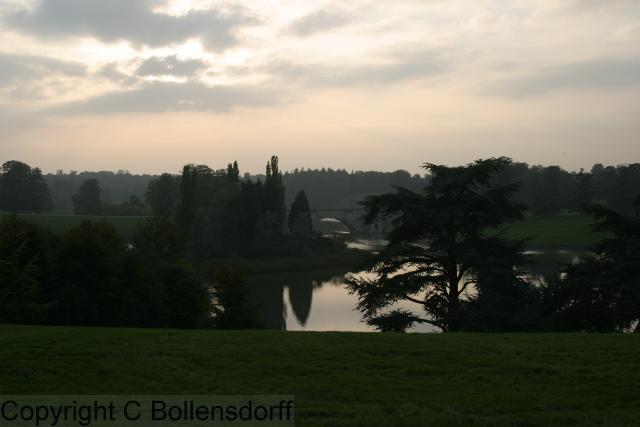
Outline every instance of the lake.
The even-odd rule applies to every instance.
[[[259,312],[266,327],[272,329],[311,331],[373,331],[374,329],[362,322],[360,313],[356,311],[357,297],[348,293],[344,285],[344,276],[351,272],[346,269],[325,269],[299,272],[257,275],[249,278],[249,286],[252,300],[259,306]],[[569,264],[577,261],[585,252],[565,250],[531,251],[527,252],[533,259],[532,272],[538,280],[547,281],[559,275],[562,264]],[[349,243],[349,246],[367,250],[374,250],[385,243],[380,240],[358,240]],[[412,328],[411,332],[434,332],[434,327],[425,324]],[[415,311],[416,303],[406,302],[396,306]],[[422,314],[419,310],[416,314]]]

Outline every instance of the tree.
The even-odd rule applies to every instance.
[[[296,235],[311,238],[313,231],[309,203],[305,193],[302,189],[297,195],[291,206],[289,214],[289,219],[288,223],[290,232]]]
[[[591,205],[585,210],[595,218],[594,231],[607,231],[612,237],[603,240],[594,247],[595,255],[584,258],[578,263],[566,267],[563,279],[552,288],[551,292],[553,305],[556,309],[556,322],[559,328],[565,330],[597,331],[601,332],[622,331],[635,327],[635,332],[640,332],[640,198],[635,202],[636,210],[635,215],[626,215],[601,205]]]
[[[213,324],[216,329],[256,329],[262,326],[258,319],[256,308],[249,302],[247,285],[244,276],[236,270],[231,268],[219,268],[214,275],[214,296],[215,302],[213,310],[214,315]]]
[[[470,275],[474,281],[475,292],[471,295],[465,303],[464,316],[461,330],[467,331],[488,332],[520,332],[540,330],[542,326],[541,318],[542,314],[542,296],[540,288],[531,283],[522,268],[527,258],[518,252],[523,248],[512,245],[488,245],[484,253],[484,259],[477,264]],[[519,269],[509,268],[510,263]]]
[[[74,212],[79,215],[98,215],[102,212],[101,189],[98,180],[94,179],[87,179],[80,186],[77,193],[72,196],[74,207]]]
[[[569,207],[569,195],[572,194],[573,178],[569,173],[557,166],[535,166],[530,169],[530,173],[526,185],[529,196],[527,201],[531,210],[537,214],[546,215],[559,213],[561,210]]]
[[[388,236],[389,244],[367,266],[368,275],[349,275],[347,282],[348,290],[359,297],[358,308],[367,322],[376,326],[393,315],[393,324],[398,325],[402,316],[406,320],[405,324],[424,322],[432,324],[446,331],[461,331],[464,318],[464,304],[469,298],[466,292],[470,286],[478,288],[494,278],[513,277],[516,266],[526,261],[521,254],[523,242],[504,240],[500,231],[489,232],[508,222],[522,219],[524,206],[511,200],[517,189],[517,184],[491,184],[491,176],[511,165],[511,160],[503,157],[480,160],[466,166],[450,167],[428,163],[423,166],[432,174],[431,182],[421,194],[400,187],[393,193],[368,197],[362,204],[366,211],[365,221],[369,224],[379,218],[390,218],[393,228]],[[384,309],[401,300],[412,302],[426,311],[428,317],[417,319],[407,312],[383,313]]]
[[[311,251],[313,235],[313,230],[309,204],[305,192],[301,190],[297,195],[291,206],[288,220],[289,234],[287,238],[289,249],[298,255],[310,255]]]
[[[580,172],[575,177],[575,183],[574,181],[571,202],[571,207],[573,211],[580,211],[592,202],[593,197],[592,186],[592,177],[590,173],[585,173],[583,169],[580,169]]]
[[[134,235],[134,247],[132,254],[134,273],[130,275],[130,281],[136,295],[138,320],[144,326],[155,326],[189,328],[201,328],[209,325],[211,310],[211,296],[208,287],[195,270],[185,259],[185,243],[182,233],[169,217],[152,217],[140,226]]]
[[[54,299],[58,301],[53,314],[53,322],[63,324],[105,326],[123,326],[131,323],[133,295],[123,276],[126,248],[125,243],[118,235],[113,225],[105,221],[97,222],[83,220],[78,226],[67,229],[61,237],[60,248],[56,253],[54,278],[56,292]]]
[[[257,244],[263,251],[276,249],[281,245],[285,225],[286,209],[284,204],[285,198],[285,188],[282,182],[282,175],[279,169],[277,156],[272,156],[266,167],[266,178],[263,186],[262,207],[263,210],[258,217],[257,226]]]
[[[32,168],[27,164],[17,161],[8,161],[3,164],[0,173],[0,211],[35,213],[46,212],[51,211],[52,205],[48,186],[44,180],[42,173],[39,168]]]
[[[227,178],[230,182],[234,183],[238,183],[240,179],[240,173],[238,163],[237,161],[234,161],[233,164],[229,163],[227,167]]]
[[[179,199],[178,184],[176,178],[166,172],[159,177],[149,182],[145,195],[145,199],[148,205],[149,205],[154,216],[173,216],[178,205]]]
[[[192,227],[196,212],[197,206],[197,185],[198,169],[193,165],[184,165],[180,185],[180,199],[178,212],[176,217],[176,221],[183,230],[188,233]]]
[[[275,213],[284,213],[285,189],[283,183],[282,174],[279,169],[279,161],[278,157],[274,155],[266,165],[265,194],[266,210]]]
[[[51,250],[52,235],[35,224],[20,220],[14,215],[0,217],[0,322],[13,323],[43,323],[52,304],[46,297],[43,287],[43,283],[50,275],[48,269],[47,256]]]

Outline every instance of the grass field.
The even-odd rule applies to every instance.
[[[640,418],[640,335],[561,334],[557,335],[413,334],[303,333],[267,331],[193,331],[54,327],[0,326],[0,394],[291,394],[296,398],[296,421],[298,426],[410,426],[487,425],[510,426],[565,425],[637,425]]]
[[[532,238],[527,245],[533,248],[568,248],[585,249],[590,247],[595,243],[608,235],[605,233],[594,233],[591,228],[592,218],[589,216],[571,213],[546,216],[527,216],[524,221],[508,225],[506,228],[507,235],[512,238],[521,239]]]
[[[591,228],[592,219],[588,216],[568,213],[559,215],[543,216],[527,216],[524,221],[506,226],[507,235],[513,238],[532,238],[528,245],[533,248],[570,248],[585,249],[591,246],[605,235],[601,233],[592,233]],[[21,218],[25,218],[47,227],[56,232],[62,231],[67,227],[78,224],[82,219],[99,220],[105,220],[111,222],[123,238],[129,239],[139,223],[143,221],[148,217],[104,216],[47,215],[20,215]]]

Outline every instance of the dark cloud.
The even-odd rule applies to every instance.
[[[117,63],[110,63],[103,66],[96,72],[96,76],[112,81],[126,87],[127,86],[131,86],[139,82],[139,80],[136,76],[132,76],[125,73],[119,70]]]
[[[545,68],[536,73],[520,78],[493,83],[483,88],[482,93],[489,95],[516,97],[523,97],[539,95],[560,90],[573,90],[612,89],[640,85],[640,58],[615,59],[611,58],[599,58],[593,60]]]
[[[18,83],[24,83],[33,80],[37,80],[49,77],[72,76],[77,77],[86,76],[86,67],[80,63],[59,60],[45,57],[22,55],[0,53],[0,86]]]
[[[286,62],[280,62],[267,67],[267,71],[287,81],[298,81],[309,86],[336,86],[381,85],[394,83],[407,80],[413,80],[431,77],[447,71],[450,67],[449,63],[444,59],[440,52],[434,51],[419,51],[412,54],[397,54],[388,58],[383,62],[366,65],[354,66],[341,66],[303,65]]]
[[[236,9],[226,14],[216,10],[194,10],[184,15],[174,16],[154,12],[154,8],[160,3],[153,0],[42,0],[34,10],[23,10],[9,14],[5,19],[5,24],[16,30],[43,37],[72,37],[81,36],[94,37],[104,42],[113,42],[124,40],[137,44],[153,46],[161,46],[181,42],[194,37],[199,37],[208,48],[226,48],[238,43],[233,31],[240,26],[254,22],[254,20]]]
[[[340,13],[323,10],[320,10],[302,17],[297,20],[290,25],[289,30],[290,32],[299,36],[309,36],[318,33],[341,27],[347,24],[351,19],[348,15]]]
[[[126,113],[148,113],[186,111],[226,112],[241,106],[255,106],[276,104],[279,100],[279,92],[262,88],[244,87],[215,86],[211,87],[201,83],[193,82],[182,83],[166,82],[151,82],[132,90],[114,92],[80,101],[62,105],[55,108],[50,112],[69,114],[103,114]]]
[[[136,71],[136,74],[140,76],[151,76],[170,75],[184,77],[188,77],[205,68],[207,64],[203,61],[199,60],[179,60],[174,54],[173,56],[163,57],[164,58],[152,57],[147,59],[140,65]]]

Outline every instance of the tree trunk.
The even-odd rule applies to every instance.
[[[447,296],[448,301],[447,318],[447,332],[460,332],[462,320],[461,317],[459,299],[459,285],[457,275],[457,263],[455,263],[450,267],[449,280],[449,292]]]

